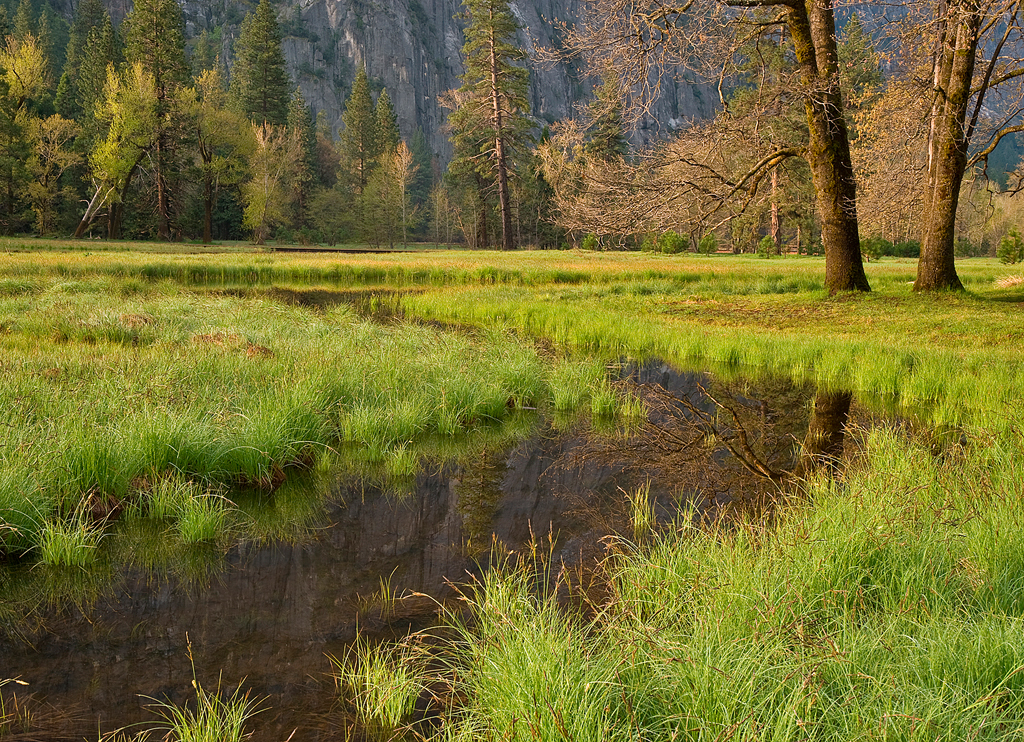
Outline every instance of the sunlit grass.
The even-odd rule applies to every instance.
[[[635,540],[619,542],[605,564],[609,584],[589,616],[560,606],[559,592],[533,564],[511,565],[488,574],[469,598],[473,619],[453,621],[457,636],[447,651],[453,659],[450,673],[433,675],[438,698],[460,698],[443,716],[436,739],[532,739],[847,740],[1017,739],[1024,731],[1024,492],[1020,489],[1024,443],[1013,431],[950,445],[937,457],[926,442],[880,428],[863,440],[864,457],[838,481],[822,477],[809,482],[802,496],[780,506],[771,519],[750,518],[701,527],[688,515],[669,528],[654,527],[644,489],[631,494]]]
[[[342,658],[331,657],[337,689],[341,696],[350,703],[363,727],[374,739],[387,740],[401,738],[413,720],[413,714],[418,698],[425,688],[422,676],[424,654],[407,644],[372,643],[362,639],[356,641]]]
[[[97,525],[89,521],[84,512],[80,511],[68,519],[48,520],[43,525],[39,538],[39,559],[42,564],[55,567],[87,567],[96,559],[98,543],[102,537],[102,529]]]

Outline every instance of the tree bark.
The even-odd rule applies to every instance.
[[[492,25],[489,37],[489,45],[491,81],[491,94],[493,110],[495,138],[495,155],[499,201],[499,207],[502,225],[502,250],[512,250],[514,246],[505,144],[502,110],[502,96],[499,86],[499,75],[495,33]]]
[[[781,255],[781,234],[779,208],[777,196],[778,182],[778,167],[772,169],[771,185],[772,189],[771,202],[771,235],[775,253]]]
[[[789,6],[787,24],[792,35],[803,84],[806,88],[804,99],[809,132],[808,161],[815,190],[826,261],[825,285],[830,294],[842,291],[870,291],[864,268],[860,248],[856,204],[856,185],[840,88],[833,0],[806,0]]]
[[[484,194],[484,183],[481,175],[477,172],[476,176],[477,186],[477,205],[476,228],[476,249],[486,249],[489,245],[488,239],[487,216],[487,204]]]
[[[914,291],[964,289],[955,269],[954,250],[956,212],[963,179],[966,171],[969,137],[966,119],[977,57],[981,19],[976,0],[966,0],[949,4],[934,64],[933,80],[935,100],[932,106],[929,131],[928,156],[929,169],[921,250]]]

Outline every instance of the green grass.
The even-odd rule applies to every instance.
[[[645,515],[634,516],[643,543],[621,541],[605,565],[607,585],[591,615],[563,608],[545,570],[527,562],[491,572],[470,596],[472,620],[455,619],[456,637],[447,644],[448,671],[420,674],[435,681],[436,703],[445,708],[435,739],[716,740],[1018,740],[1024,731],[1024,527],[1021,487],[1024,441],[1009,433],[952,446],[937,458],[928,444],[882,428],[867,436],[864,458],[839,482],[822,478],[810,482],[802,496],[782,506],[771,520],[738,520],[705,528],[684,517],[673,527],[652,532]],[[418,659],[410,657],[404,671],[416,672]],[[645,511],[638,492],[633,507]]]
[[[273,533],[278,515],[299,527],[316,521],[317,504],[288,493],[289,473],[315,474],[341,464],[383,479],[408,480],[425,455],[457,454],[452,439],[505,424],[524,433],[523,410],[586,411],[610,430],[644,414],[643,403],[608,378],[607,367],[625,358],[656,358],[725,376],[778,374],[822,387],[853,390],[868,408],[914,414],[914,423],[862,434],[859,454],[840,479],[816,478],[762,519],[743,514],[706,528],[684,517],[672,528],[655,528],[645,492],[630,493],[634,538],[620,541],[605,563],[601,596],[580,612],[562,605],[567,586],[533,564],[494,570],[468,596],[472,619],[454,618],[443,652],[426,654],[412,640],[400,646],[362,644],[337,670],[342,693],[368,732],[381,738],[638,740],[1011,740],[1024,736],[1024,463],[1021,289],[1011,270],[988,259],[958,263],[966,294],[913,295],[911,261],[884,261],[867,265],[872,294],[826,296],[822,260],[561,253],[425,253],[371,256],[80,254],[54,252],[6,254],[0,268],[0,345],[7,383],[0,395],[7,435],[0,443],[0,538],[10,554],[41,546],[44,534],[65,529],[63,553],[91,558],[97,572],[119,559],[148,559],[161,550],[187,574],[203,575],[215,547],[203,537],[202,518],[222,517],[220,533],[247,519],[258,532]],[[132,503],[121,527],[152,547],[108,554],[75,541],[99,538],[94,520],[79,520],[84,504]],[[417,725],[415,705],[429,690],[440,713],[436,727]],[[346,305],[354,287],[381,323],[365,321]],[[179,525],[188,506],[204,512],[189,537]],[[390,315],[455,325],[459,330],[392,321]],[[84,570],[39,570],[40,579],[59,581]],[[207,493],[231,493],[233,508]]]
[[[88,519],[84,512],[80,511],[67,520],[49,520],[43,525],[39,538],[39,559],[42,564],[55,567],[87,567],[96,559],[97,547],[102,536],[102,529]]]
[[[424,687],[422,675],[424,654],[408,644],[373,644],[364,640],[357,640],[343,658],[330,657],[338,691],[351,705],[357,718],[372,738],[384,740],[400,739],[410,728],[416,703]]]
[[[39,543],[42,524],[72,512],[89,496],[111,504],[147,497],[150,483],[172,476],[213,487],[276,489],[291,470],[309,468],[332,449],[346,443],[383,462],[390,452],[436,435],[455,436],[505,420],[518,409],[546,404],[548,393],[544,363],[535,350],[507,334],[491,332],[468,335],[436,328],[394,324],[382,325],[360,319],[349,307],[309,308],[270,299],[183,291],[162,282],[124,298],[122,278],[68,280],[42,279],[35,294],[0,299],[4,330],[0,337],[8,383],[0,393],[1,416],[8,432],[0,446],[0,503],[4,508],[0,543],[13,553]],[[189,532],[198,534],[198,523],[220,517],[213,509],[188,516]],[[407,472],[412,463],[407,452],[400,468]]]

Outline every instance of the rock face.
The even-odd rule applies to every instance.
[[[335,130],[341,125],[341,113],[357,69],[364,64],[375,88],[386,87],[395,107],[401,132],[407,140],[421,127],[432,150],[446,162],[452,153],[444,128],[446,114],[438,95],[461,84],[463,39],[461,22],[454,17],[463,9],[458,0],[285,0],[277,6],[284,36],[283,51],[293,79],[315,112],[323,111]],[[511,6],[521,25],[520,44],[531,55],[531,111],[540,127],[571,115],[575,104],[588,100],[590,84],[568,66],[545,66],[532,61],[536,47],[557,45],[561,24],[571,23],[580,15],[580,0],[515,0]],[[662,82],[664,94],[637,136],[645,141],[667,132],[682,121],[707,116],[713,109],[713,94],[683,80]],[[242,0],[183,0],[189,38],[205,30],[222,38],[222,57],[230,72],[232,47],[242,17],[256,5]],[[130,7],[130,0],[104,0],[115,20],[121,20]],[[70,16],[69,0],[52,0],[57,10]]]

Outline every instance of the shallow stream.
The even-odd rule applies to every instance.
[[[558,568],[590,565],[603,556],[605,537],[632,533],[630,494],[649,482],[649,503],[658,520],[668,523],[684,509],[688,517],[710,517],[727,503],[756,505],[779,487],[770,474],[798,470],[812,417],[816,390],[786,382],[726,382],[651,364],[623,369],[622,379],[649,403],[648,421],[631,430],[582,418],[572,421],[537,417],[531,435],[508,448],[484,448],[455,460],[426,462],[414,480],[392,487],[379,480],[334,476],[288,484],[308,488],[315,513],[289,538],[257,539],[239,536],[228,543],[161,553],[159,527],[152,534],[122,518],[100,548],[133,558],[108,559],[97,573],[53,573],[31,564],[0,564],[0,641],[0,678],[20,677],[19,700],[32,695],[33,721],[20,739],[91,739],[122,726],[157,723],[149,698],[182,704],[193,698],[192,673],[207,688],[229,693],[239,686],[262,700],[263,711],[249,724],[257,740],[306,740],[343,739],[345,733],[327,655],[342,656],[359,632],[376,637],[399,635],[436,622],[437,608],[497,556],[548,540]]]

